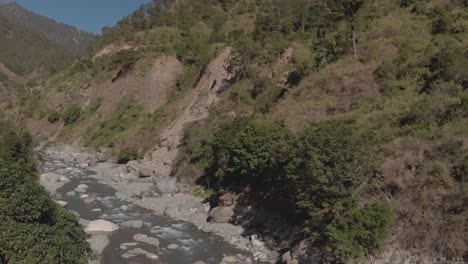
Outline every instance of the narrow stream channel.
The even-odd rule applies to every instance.
[[[107,185],[99,183],[95,179],[90,177],[95,171],[81,169],[75,162],[68,162],[55,157],[47,156],[43,168],[43,172],[53,172],[64,176],[70,180],[64,186],[57,190],[57,199],[67,202],[67,209],[77,213],[82,219],[89,220],[103,219],[118,224],[133,220],[142,220],[144,225],[140,228],[121,228],[115,231],[108,236],[110,242],[104,250],[100,260],[101,264],[134,264],[158,263],[179,264],[189,264],[199,261],[204,261],[198,263],[215,264],[222,263],[222,259],[227,256],[235,256],[246,261],[234,263],[255,263],[249,258],[245,257],[246,253],[237,249],[216,236],[201,232],[193,224],[176,221],[166,217],[156,216],[146,209],[116,198],[114,189]],[[137,234],[159,239],[159,246],[133,240]],[[88,186],[85,192],[78,193],[74,191],[80,183]],[[141,250],[154,254],[152,258],[137,252]]]

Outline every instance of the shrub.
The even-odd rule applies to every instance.
[[[275,125],[265,124],[248,119],[236,119],[222,125],[218,132],[214,135],[213,150],[213,162],[212,167],[216,178],[220,181],[231,181],[239,184],[246,183],[252,184],[257,187],[266,188],[270,188],[272,183],[281,178],[283,169],[288,160],[293,140],[292,134],[286,129]]]
[[[63,117],[62,118],[64,122],[65,125],[70,125],[78,121],[80,118],[82,114],[82,109],[79,107],[75,105],[72,106],[71,106],[63,113]]]
[[[381,246],[385,239],[389,233],[394,221],[393,215],[387,204],[380,202],[376,202],[369,204],[362,208],[357,208],[357,202],[353,201],[354,208],[348,211],[331,222],[325,229],[326,242],[340,255],[343,260],[348,261],[362,257],[370,250]]]
[[[117,106],[116,110],[112,113],[108,119],[100,123],[99,128],[97,132],[93,134],[91,139],[94,146],[106,146],[111,147],[115,145],[118,137],[131,128],[143,116],[144,110],[144,106],[141,104],[136,102],[132,99],[123,99]]]
[[[296,210],[304,216],[306,220],[305,230],[311,237],[315,238],[319,247],[326,248],[326,245],[320,244],[325,240],[324,228],[338,217],[354,207],[353,192],[364,182],[372,176],[377,166],[377,159],[366,151],[365,145],[369,143],[362,140],[368,136],[359,135],[350,125],[340,121],[326,121],[311,125],[299,134],[291,156],[291,161],[287,167],[287,185],[291,193],[291,199],[295,202]]]
[[[136,160],[140,158],[139,152],[136,148],[132,147],[127,147],[120,152],[118,156],[118,164],[125,164],[132,160]]]
[[[53,124],[54,123],[58,122],[60,119],[60,115],[57,111],[53,110],[48,114],[47,118],[48,122]]]
[[[49,194],[37,183],[37,173],[33,157],[31,137],[26,133],[5,123],[0,120],[0,228],[1,232],[0,239],[0,263],[27,263],[50,264],[72,263],[81,264],[87,263],[91,253],[90,247],[86,240],[87,236],[75,216],[57,205],[52,201]]]

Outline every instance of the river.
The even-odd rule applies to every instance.
[[[111,233],[105,234],[108,242],[100,254],[98,262],[102,264],[158,263],[181,264],[202,263],[210,264],[229,263],[256,263],[246,253],[225,242],[219,237],[200,231],[192,224],[174,220],[164,216],[157,216],[147,209],[137,206],[126,201],[115,197],[115,190],[110,186],[100,183],[95,179],[91,177],[95,172],[89,169],[83,169],[76,162],[64,160],[54,155],[47,155],[41,170],[45,173],[51,172],[61,175],[67,182],[58,189],[55,195],[55,199],[67,202],[66,208],[80,217],[84,223],[92,220],[103,219],[119,225],[129,221],[137,220],[136,224],[143,222],[143,227],[122,227]],[[150,238],[158,243],[148,243],[135,240],[135,236]],[[78,192],[74,191],[78,186],[83,184],[88,187],[84,191]]]

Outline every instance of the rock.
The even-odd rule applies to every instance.
[[[75,196],[76,194],[76,192],[74,191],[69,191],[71,192],[67,192],[66,195],[69,196]]]
[[[218,199],[220,200],[220,204],[224,206],[232,206],[234,203],[236,198],[235,194],[231,193],[227,193],[223,195]]]
[[[154,254],[140,248],[136,248],[129,251],[127,252],[134,255],[145,255],[147,258],[155,260],[156,259],[158,259],[158,256]]]
[[[87,191],[88,187],[86,184],[81,184],[77,186],[74,191],[79,193],[83,193]]]
[[[153,180],[154,186],[154,191],[160,194],[171,194],[175,192],[177,188],[176,183],[177,179],[175,177],[165,176],[161,176],[163,177],[158,177]]]
[[[250,241],[252,248],[257,249],[262,248],[264,246],[264,242],[260,241],[257,236],[258,235],[253,235],[250,237]]]
[[[130,208],[126,205],[123,205],[119,208],[124,211],[125,211],[129,209]]]
[[[143,197],[153,197],[154,195],[152,190],[143,190],[145,191],[141,191],[138,196]]]
[[[65,201],[56,201],[57,204],[63,207],[65,207],[69,204]]]
[[[143,222],[142,220],[130,220],[132,221],[127,221],[120,224],[121,227],[130,228],[142,228],[144,223]]]
[[[122,256],[122,258],[124,258],[128,259],[137,256],[133,254],[126,252],[128,253],[124,253]]]
[[[83,200],[84,203],[86,204],[90,204],[94,203],[96,199],[93,197],[85,197]]]
[[[97,153],[96,155],[96,159],[98,163],[103,163],[107,161],[108,159],[106,154],[104,153]]]
[[[100,208],[95,208],[90,211],[94,212],[100,212],[103,210]]]
[[[118,199],[122,199],[123,200],[133,197],[135,195],[134,191],[128,190],[120,190],[115,193],[115,197]]]
[[[209,214],[209,222],[224,223],[228,223],[231,219],[234,214],[233,209],[229,207],[219,206],[221,207],[217,207],[213,208]]]
[[[63,176],[61,176],[59,180],[61,182],[69,182],[70,181],[67,177]]]
[[[292,259],[291,252],[289,251],[285,253],[284,253],[281,258],[282,259],[282,263],[289,264],[291,263]]]
[[[146,178],[154,176],[153,170],[149,168],[145,167],[140,167],[138,171],[139,173],[139,177],[142,178]]]
[[[167,246],[168,249],[173,250],[174,250],[180,247],[179,245],[175,244],[171,244]]]
[[[86,232],[90,233],[99,232],[112,232],[119,229],[119,226],[111,222],[105,220],[99,219],[101,220],[96,220],[89,222],[88,226],[87,224]]]
[[[55,194],[57,189],[63,186],[64,184],[64,182],[60,182],[60,179],[61,175],[53,173],[45,173],[40,176],[40,181],[41,185],[45,187],[46,190],[53,194]]]
[[[144,234],[137,234],[133,236],[133,239],[136,241],[145,243],[156,246],[159,246],[159,242],[160,243],[158,239],[153,237],[150,237]]]
[[[238,263],[237,257],[236,259],[234,256],[227,256],[222,259],[222,263]]]
[[[93,235],[92,237],[87,240],[93,250],[98,254],[102,254],[105,248],[109,243],[109,239],[104,235]]]
[[[80,194],[80,198],[84,199],[85,198],[89,197],[89,195],[85,194],[81,195]]]
[[[197,261],[191,264],[206,264],[206,263],[200,260],[201,261]]]

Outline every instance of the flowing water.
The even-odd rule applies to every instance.
[[[108,236],[110,242],[103,252],[101,259],[101,264],[154,263],[189,264],[200,260],[206,263],[220,264],[224,256],[237,256],[246,260],[238,263],[254,263],[248,258],[244,257],[246,253],[237,249],[216,236],[201,232],[192,224],[173,220],[166,217],[156,216],[146,209],[129,203],[114,196],[115,190],[107,185],[98,183],[96,179],[89,177],[96,172],[82,169],[75,163],[48,156],[43,167],[43,172],[53,172],[67,177],[70,181],[57,191],[57,198],[68,203],[67,209],[76,212],[82,219],[91,220],[103,219],[117,224],[131,220],[143,220],[144,224],[142,228],[121,228]],[[89,204],[85,203],[81,193],[67,194],[75,189],[80,184],[88,185],[85,195],[96,198],[94,202]],[[142,234],[159,239],[160,245],[156,246],[136,241],[132,237],[137,234]],[[151,259],[144,255],[137,255],[127,258],[122,256],[136,247],[156,255],[158,259]]]

